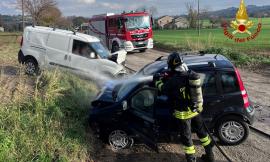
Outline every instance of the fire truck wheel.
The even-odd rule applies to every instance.
[[[112,47],[111,53],[112,52],[113,53],[119,51],[120,48],[117,42],[113,42]]]

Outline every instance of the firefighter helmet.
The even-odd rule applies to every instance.
[[[179,53],[175,52],[171,53],[168,57],[167,64],[168,64],[168,68],[172,70],[174,70],[179,66],[183,64],[183,60],[180,56]]]

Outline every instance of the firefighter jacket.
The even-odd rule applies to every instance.
[[[155,85],[161,92],[163,94],[167,95],[171,104],[170,106],[174,109],[173,114],[176,118],[181,119],[189,119],[194,117],[198,115],[202,110],[202,103],[203,105],[202,96],[200,78],[198,74],[192,71],[188,71],[190,72],[174,72],[171,76],[171,77],[165,80],[160,80],[156,81]]]

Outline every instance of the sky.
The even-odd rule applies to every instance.
[[[74,15],[79,16],[91,17],[92,15],[104,13],[120,13],[125,10],[126,11],[130,11],[144,6],[149,7],[153,6],[153,7],[157,8],[157,16],[168,15],[175,15],[186,14],[186,10],[185,3],[187,2],[191,2],[195,4],[197,3],[197,0],[56,0],[58,6],[62,12],[64,16],[70,16]],[[215,10],[224,9],[230,7],[239,7],[240,0],[200,0],[201,8],[206,8],[213,11]],[[16,15],[21,13],[16,8],[16,0],[0,0],[0,14]],[[259,6],[266,5],[270,5],[270,0],[245,0],[245,5],[255,5]]]

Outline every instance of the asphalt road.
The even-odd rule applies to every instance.
[[[169,161],[184,161],[184,154],[179,144],[160,144],[160,153],[156,153],[142,145],[135,145],[132,149],[124,151],[120,153],[116,153],[109,151],[111,149],[105,147],[104,151],[98,153],[97,156],[100,157],[95,160],[100,161],[127,161],[131,162],[144,161],[154,162]],[[239,145],[235,146],[221,146],[231,158],[235,162],[265,162],[269,161],[270,157],[270,139],[266,137],[251,131],[248,139],[243,143]],[[138,70],[147,64],[153,61],[157,58],[161,56],[167,55],[169,53],[155,50],[149,50],[144,53],[136,53],[136,52],[128,54],[126,64],[130,69]],[[221,162],[226,161],[224,157],[220,154],[216,148],[215,149],[216,158],[217,162]],[[202,147],[198,144],[196,145],[197,151],[197,157],[201,156],[204,152]],[[245,70],[241,70],[242,73],[248,73],[241,76],[248,77],[252,77],[252,72]],[[255,99],[261,96],[257,96],[258,93],[250,93],[251,98]],[[253,85],[253,83],[245,83],[250,81],[244,78],[245,85]],[[270,79],[270,76],[263,76],[268,80]],[[269,103],[259,103],[265,105]],[[256,89],[258,92],[259,90],[257,87]],[[193,139],[196,139],[195,135]],[[252,88],[249,89],[252,91]]]

